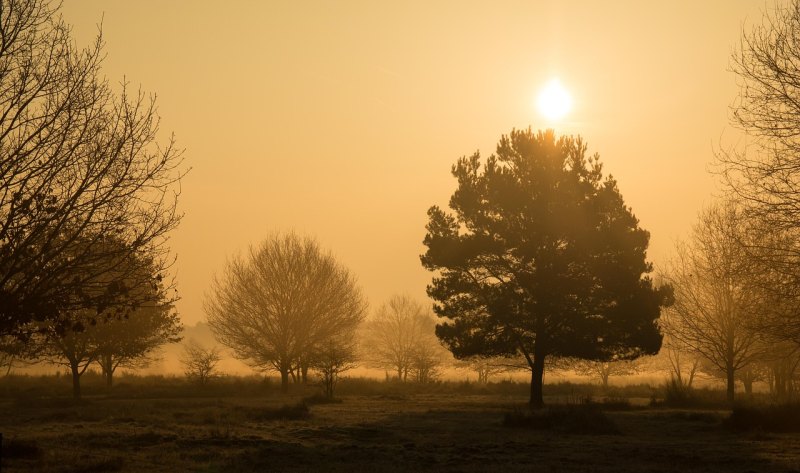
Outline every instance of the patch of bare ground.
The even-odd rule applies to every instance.
[[[717,410],[687,410],[643,407],[621,408],[619,404],[595,407],[617,432],[561,429],[555,416],[553,425],[533,428],[503,424],[508,413],[525,413],[524,398],[492,395],[406,394],[401,397],[373,396],[346,396],[341,403],[303,406],[301,397],[197,399],[96,399],[77,405],[62,404],[21,406],[10,401],[0,401],[0,430],[4,434],[2,472],[155,471],[240,472],[257,471],[362,471],[379,472],[421,471],[654,472],[800,472],[800,434],[732,430],[724,424],[731,411]],[[582,422],[596,422],[597,416],[577,417]]]

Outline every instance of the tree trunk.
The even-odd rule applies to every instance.
[[[727,401],[730,403],[734,402],[735,390],[735,371],[732,366],[728,366],[726,376],[727,374]]]
[[[289,377],[289,371],[287,368],[283,368],[280,370],[281,376],[281,392],[284,394],[288,393]]]
[[[112,355],[103,355],[103,368],[106,385],[107,389],[111,390],[113,383],[113,359]]]
[[[81,373],[79,372],[79,368],[77,363],[70,363],[71,373],[72,373],[73,395],[73,400],[80,400],[81,396],[80,379]]]
[[[753,380],[749,377],[744,380],[743,381],[745,392],[748,396],[752,396]]]
[[[691,388],[697,371],[698,370],[699,362],[695,360],[693,363],[692,363],[688,381],[686,385],[686,387]]]
[[[308,373],[309,367],[307,363],[301,363],[301,368],[300,366],[301,373],[301,377],[303,385],[307,384],[308,378]]]
[[[531,368],[531,377],[530,396],[529,403],[530,407],[537,409],[544,406],[543,399],[543,385],[544,363],[544,356],[534,356],[533,365]]]

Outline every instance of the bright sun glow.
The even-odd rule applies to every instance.
[[[554,121],[562,119],[572,109],[572,98],[568,91],[564,88],[558,79],[553,79],[543,88],[538,97],[537,102],[537,106],[540,113],[550,120]]]

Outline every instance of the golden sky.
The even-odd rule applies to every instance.
[[[174,132],[192,170],[182,183],[181,207],[186,216],[170,242],[178,258],[176,270],[181,299],[178,307],[185,324],[204,320],[202,297],[214,273],[220,271],[228,257],[275,230],[293,230],[316,237],[356,274],[374,308],[395,292],[422,298],[430,276],[419,263],[428,206],[445,205],[456,184],[449,171],[456,158],[479,150],[488,157],[500,136],[514,128],[554,128],[558,133],[581,134],[619,182],[622,194],[651,235],[650,258],[657,264],[670,256],[675,240],[686,234],[701,206],[714,198],[715,178],[707,173],[716,145],[737,135],[728,124],[729,106],[736,96],[736,77],[728,71],[729,57],[747,24],[759,23],[766,3],[754,0],[600,1],[529,0],[516,2],[374,1],[312,2],[163,0],[69,0],[62,9],[79,45],[87,45],[102,20],[107,56],[103,71],[113,83],[124,80],[157,94],[163,133]],[[547,123],[535,109],[537,92],[555,76],[571,93],[575,103],[572,111],[562,123]]]

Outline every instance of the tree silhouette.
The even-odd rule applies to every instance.
[[[460,159],[452,169],[459,186],[450,199],[452,214],[431,206],[422,262],[426,269],[437,272],[427,292],[436,301],[435,312],[444,319],[435,331],[458,359],[474,355],[523,355],[531,371],[530,405],[542,406],[542,381],[547,356],[602,360],[623,360],[658,352],[662,339],[657,323],[661,308],[669,301],[668,287],[655,288],[648,274],[652,269],[645,257],[649,236],[624,202],[612,177],[604,179],[598,155],[586,160],[586,147],[579,138],[556,138],[552,131],[533,133],[530,129],[515,131],[501,138],[495,153],[482,164],[479,153]]]
[[[112,259],[105,262],[99,273],[105,275],[104,279],[92,279],[92,285],[77,285],[70,301],[63,306],[54,306],[57,311],[55,316],[31,324],[30,330],[33,334],[26,345],[25,357],[68,366],[72,375],[74,399],[81,397],[80,378],[92,363],[97,362],[102,367],[107,386],[111,387],[114,371],[120,366],[135,366],[146,363],[149,354],[164,343],[180,341],[181,322],[173,307],[174,300],[169,298],[154,265],[142,255],[130,255],[122,260]],[[85,242],[102,255],[109,255],[104,247],[124,245],[115,239],[104,239],[101,244],[91,239]],[[105,294],[103,305],[92,306],[85,301],[97,301],[96,293]],[[74,309],[81,306],[85,309]]]
[[[322,251],[316,241],[291,234],[273,235],[257,247],[251,247],[247,258],[234,258],[227,265],[222,276],[215,279],[205,304],[209,325],[221,343],[233,349],[236,356],[258,369],[275,369],[280,373],[283,393],[288,390],[289,372],[303,359],[307,359],[333,337],[353,332],[365,315],[366,303],[352,275],[329,254]]]
[[[176,208],[182,158],[171,139],[164,143],[155,142],[159,122],[153,97],[148,98],[141,92],[131,93],[125,83],[120,94],[115,94],[100,70],[104,56],[102,37],[83,50],[77,49],[57,8],[43,0],[0,0],[0,164],[0,333],[24,336],[32,321],[58,322],[57,312],[72,303],[75,311],[103,304],[111,292],[83,291],[87,297],[75,298],[75,294],[110,268],[98,263],[146,251],[163,270],[170,264],[165,236],[181,221]],[[125,245],[94,245],[110,237],[125,241]]]
[[[356,367],[357,351],[354,333],[344,333],[321,342],[315,347],[309,357],[310,367],[319,373],[324,394],[327,399],[333,399],[335,389],[341,374]]]
[[[203,386],[207,385],[211,379],[216,376],[216,366],[222,359],[221,353],[218,347],[206,348],[194,340],[189,340],[184,345],[184,351],[180,359],[181,363],[184,367],[185,376],[189,379]]]
[[[762,318],[759,314],[765,310],[765,293],[758,280],[763,274],[758,263],[747,250],[747,241],[757,235],[747,223],[744,211],[733,202],[724,202],[709,207],[702,212],[688,242],[678,244],[675,258],[669,266],[666,278],[675,289],[675,302],[664,319],[664,326],[670,337],[692,352],[706,360],[727,381],[727,399],[732,402],[735,394],[734,390],[737,373],[762,357],[768,347],[764,342],[763,332],[757,329],[757,321]]]
[[[367,321],[364,328],[364,356],[372,366],[393,371],[397,376],[398,381],[407,381],[410,374],[412,379],[421,382],[430,381],[444,357],[447,353],[441,346],[435,336],[435,321],[430,309],[406,295],[395,295],[378,308],[372,318]]]

